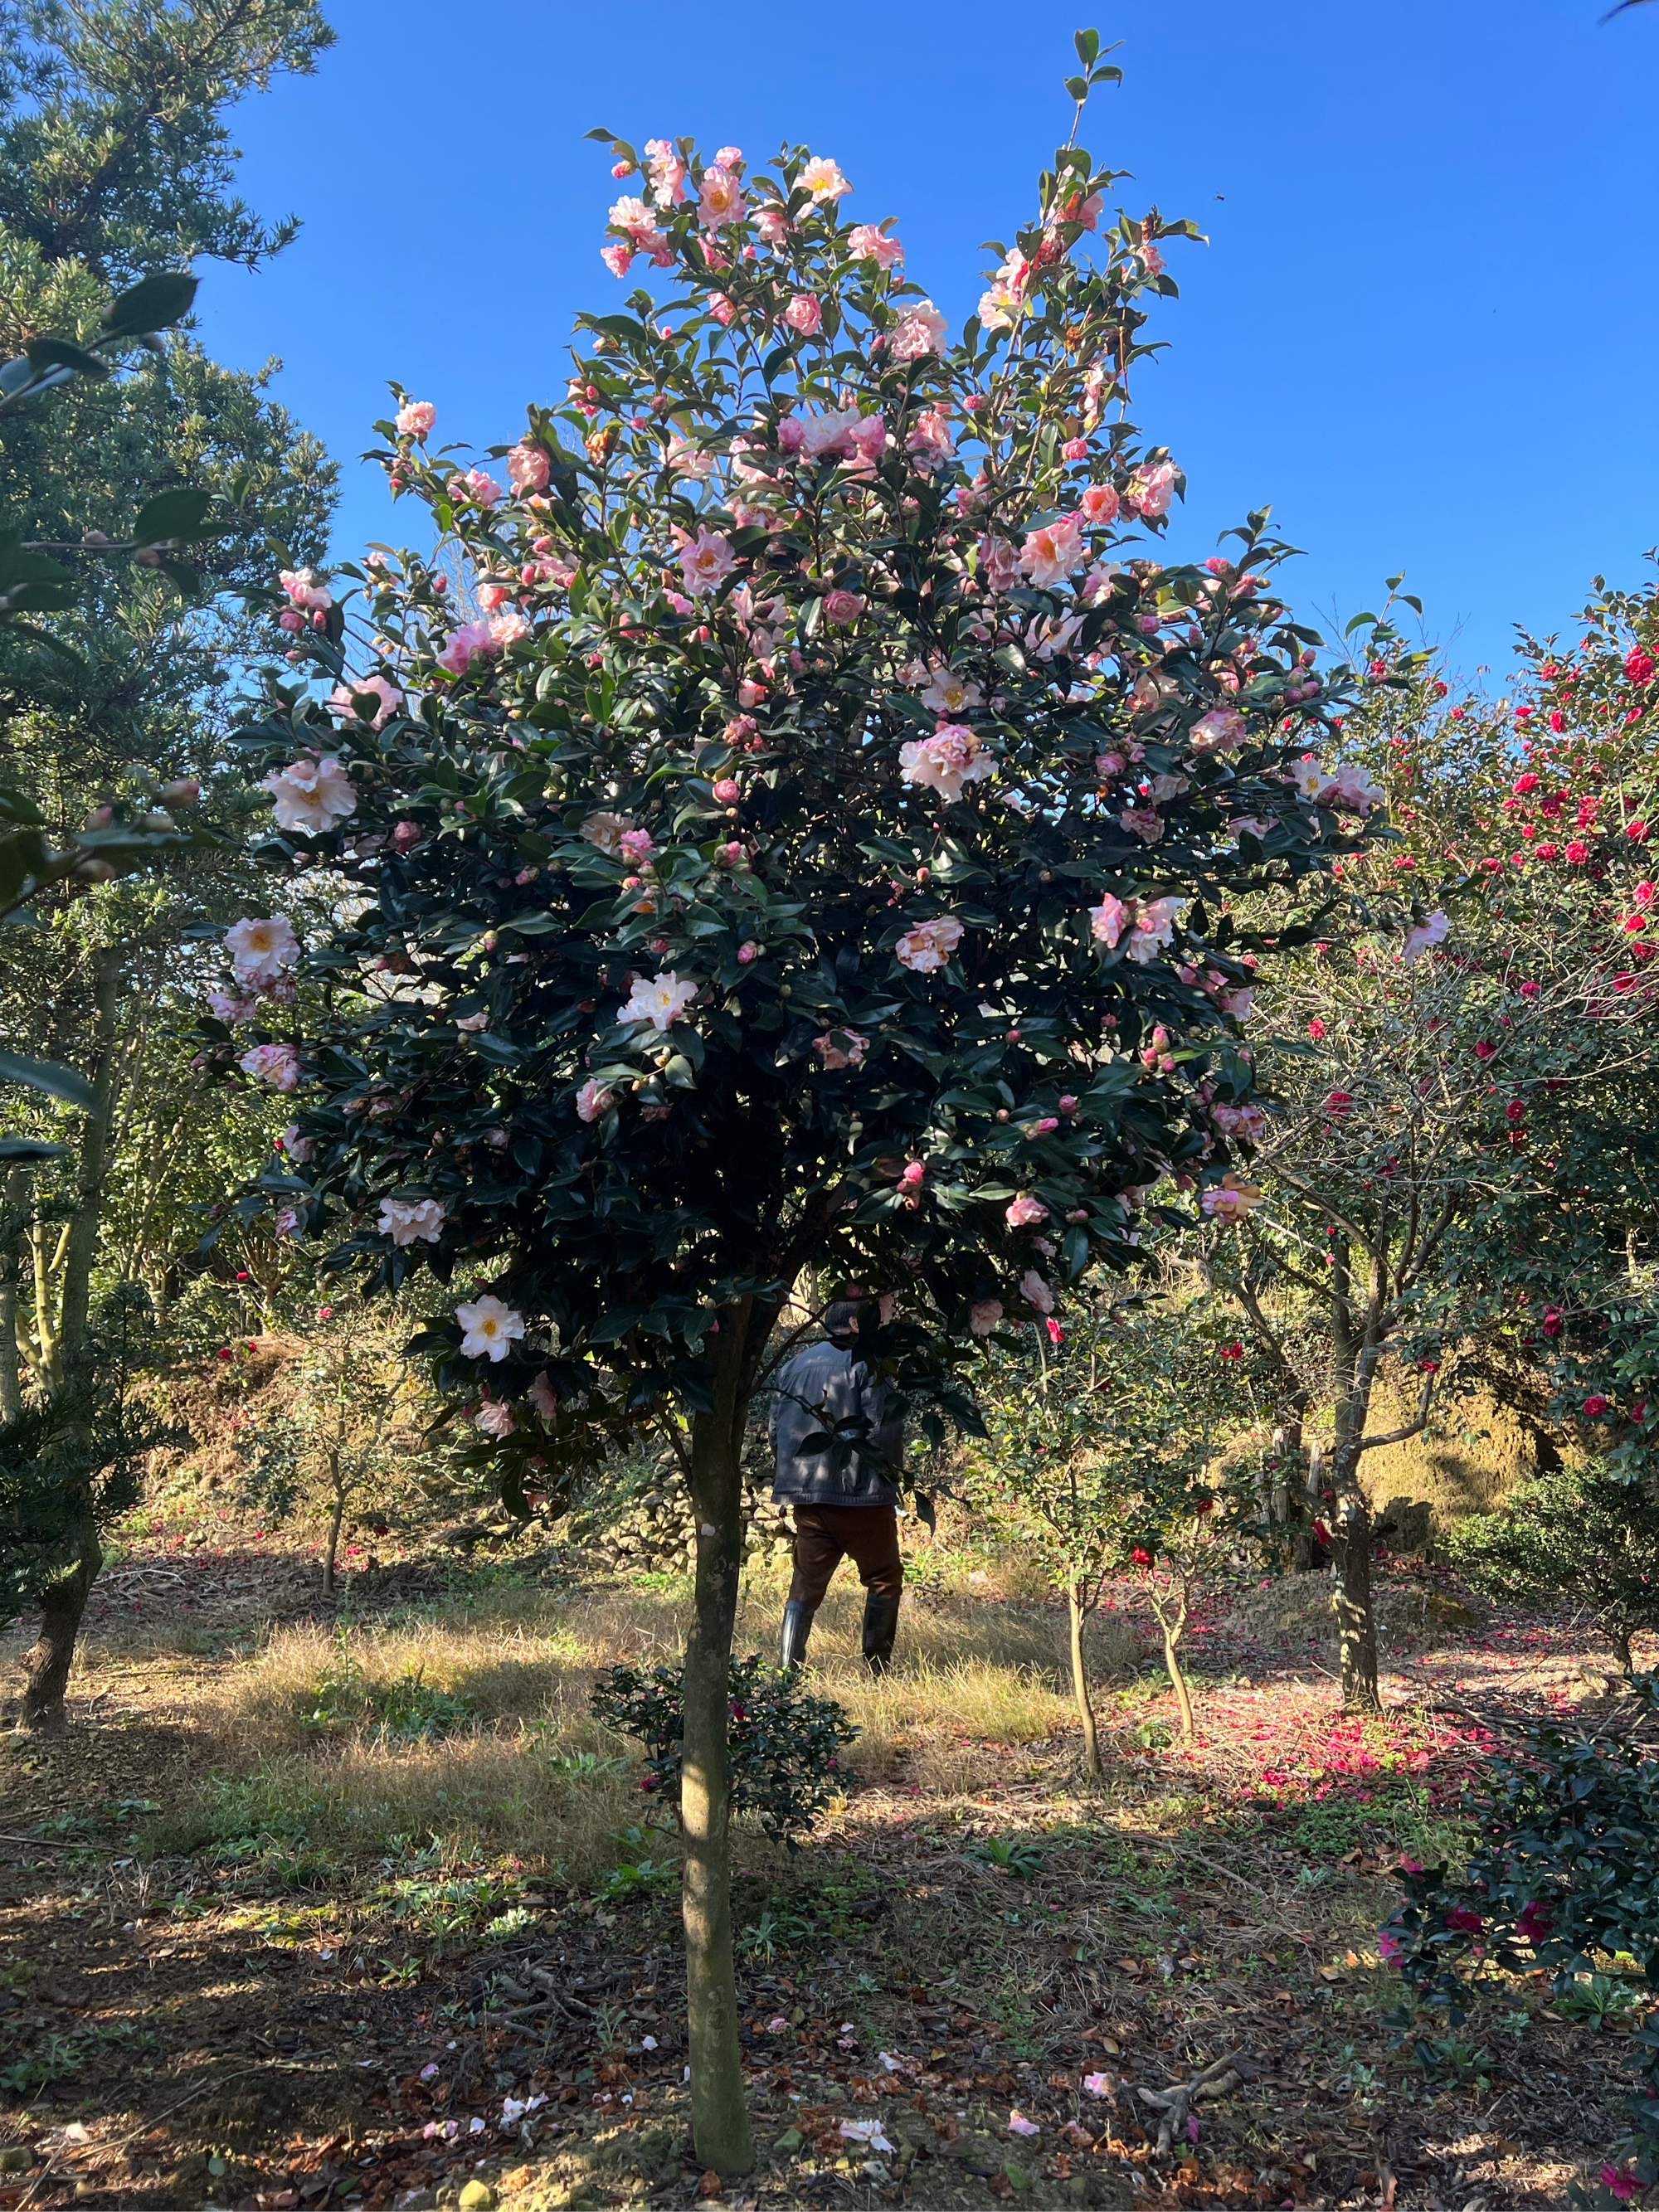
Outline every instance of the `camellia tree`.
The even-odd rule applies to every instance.
[[[295,1092],[295,1127],[259,1198],[388,1289],[424,1267],[448,1302],[422,1339],[444,1391],[470,1411],[511,1498],[550,1488],[641,1425],[667,1433],[688,1475],[697,1522],[695,1619],[684,1671],[684,1899],[694,2122],[699,2156],[722,2174],[749,2169],[729,1914],[725,1720],[741,1549],[739,1450],[784,1306],[799,1282],[856,1279],[897,1295],[872,1353],[913,1398],[969,1413],[957,1374],[1003,1313],[1042,1314],[1093,1262],[1130,1262],[1140,1197],[1172,1167],[1208,1178],[1200,1097],[1247,1098],[1252,1071],[1235,1037],[1258,948],[1219,915],[1225,892],[1278,884],[1286,902],[1356,843],[1304,763],[1335,703],[1277,594],[1264,517],[1238,531],[1236,557],[1169,567],[1157,558],[1181,475],[1125,418],[1150,294],[1170,291],[1160,242],[1188,225],[1107,217],[1103,175],[1073,133],[960,339],[912,283],[891,226],[845,220],[850,179],[801,148],[752,173],[738,149],[617,143],[608,266],[657,272],[617,310],[583,318],[567,400],[534,408],[501,474],[433,449],[434,409],[400,398],[386,460],[442,538],[441,556],[370,556],[362,651],[337,588],[309,573],[287,578],[290,645],[337,679],[326,708],[303,678],[280,684],[243,736],[275,799],[274,861],[339,872],[356,896],[298,970],[331,992],[332,1020],[307,1034],[263,989],[287,972],[275,947],[237,959],[256,1010],[239,1033],[209,1024],[205,1050],[224,1073]],[[1080,33],[1079,111],[1099,48]]]
[[[1276,1099],[1214,1107],[1217,1129],[1248,1153],[1264,1194],[1234,1230],[1217,1230],[1209,1278],[1234,1297],[1297,1413],[1328,1409],[1329,1427],[1312,1437],[1307,1484],[1332,1518],[1345,1706],[1375,1711],[1378,1701],[1370,1566],[1376,1522],[1360,1479],[1366,1453],[1422,1431],[1442,1399],[1484,1384],[1540,1429],[1607,1454],[1635,1480],[1647,1467],[1646,1396],[1653,1305],[1644,1260],[1651,1228],[1651,1118],[1641,1103],[1655,1039],[1647,840],[1654,766],[1644,695],[1589,720],[1551,701],[1565,672],[1542,650],[1520,698],[1443,707],[1445,688],[1419,659],[1385,653],[1372,672],[1392,686],[1346,734],[1364,774],[1389,793],[1392,840],[1344,867],[1351,902],[1329,934],[1276,973],[1262,1006],[1261,1071]],[[1417,1401],[1403,1421],[1376,1421],[1378,1384],[1391,1373]]]
[[[1192,1706],[1178,1654],[1197,1577],[1210,1555],[1218,1497],[1210,1474],[1231,1431],[1248,1421],[1248,1402],[1207,1300],[1181,1307],[1162,1303],[1124,1310],[1078,1298],[1066,1304],[1064,1323],[1050,1317],[1018,1330],[998,1329],[990,1371],[979,1389],[986,1437],[967,1454],[964,1497],[1004,1535],[1032,1546],[1067,1605],[1072,1683],[1083,1733],[1085,1769],[1101,1775],[1097,1725],[1085,1650],[1085,1631],[1111,1574],[1138,1570],[1161,1632],[1185,1735],[1192,1734]]]

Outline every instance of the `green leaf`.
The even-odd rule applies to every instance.
[[[185,272],[170,272],[150,276],[114,298],[104,310],[101,319],[108,337],[112,339],[149,333],[173,326],[190,310],[197,290],[198,279]]]
[[[90,1112],[96,1103],[91,1085],[77,1072],[60,1063],[26,1057],[0,1051],[0,1079],[38,1090],[66,1103]]]
[[[1073,76],[1064,80],[1064,88],[1071,97],[1079,104],[1087,100],[1089,87],[1087,79],[1082,76]]]
[[[0,1164],[41,1163],[70,1158],[71,1149],[64,1145],[14,1136],[0,1136]]]
[[[1100,49],[1099,33],[1096,28],[1077,29],[1073,34],[1074,46],[1080,62],[1085,70],[1089,70],[1097,59]]]
[[[160,493],[145,502],[133,523],[131,535],[137,544],[149,546],[163,541],[189,539],[200,534],[201,527],[214,502],[211,492],[195,488],[179,487]]]
[[[31,341],[25,348],[25,356],[32,369],[38,374],[58,368],[97,379],[107,378],[112,373],[112,365],[100,356],[88,352],[65,340],[46,337]]]

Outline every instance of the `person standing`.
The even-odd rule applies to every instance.
[[[794,1508],[793,1573],[784,1613],[781,1664],[792,1668],[804,1659],[811,1621],[843,1557],[852,1558],[866,1593],[862,1635],[862,1655],[873,1674],[886,1673],[892,1659],[903,1576],[896,1511],[902,1444],[902,1421],[887,1418],[887,1389],[857,1355],[860,1304],[844,1298],[830,1304],[824,1316],[828,1340],[793,1353],[778,1375],[768,1425],[776,1462],[773,1498]],[[848,1424],[862,1424],[838,1442],[832,1433]]]

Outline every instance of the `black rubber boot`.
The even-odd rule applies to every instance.
[[[897,1596],[871,1591],[866,1596],[862,1633],[862,1650],[865,1662],[873,1674],[884,1674],[890,1666],[899,1616],[900,1601]]]
[[[804,1662],[813,1613],[802,1601],[790,1600],[786,1604],[783,1616],[780,1665],[784,1670],[796,1668]]]

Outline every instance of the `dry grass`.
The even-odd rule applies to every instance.
[[[346,1857],[384,1850],[391,1837],[437,1842],[450,1856],[508,1849],[580,1881],[614,1861],[617,1831],[641,1817],[634,1747],[592,1719],[587,1697],[597,1674],[619,1661],[649,1663],[678,1655],[690,1618],[689,1591],[672,1585],[567,1594],[510,1590],[428,1620],[332,1631],[312,1622],[277,1629],[252,1659],[222,1666],[195,1688],[191,1718],[205,1740],[207,1775],[154,1839],[165,1850],[253,1840],[275,1851],[327,1850]],[[904,1607],[898,1664],[884,1680],[872,1679],[859,1656],[863,1592],[845,1577],[833,1588],[813,1629],[814,1686],[842,1703],[860,1730],[848,1764],[866,1779],[889,1778],[902,1766],[921,1786],[952,1796],[976,1787],[991,1757],[978,1747],[1046,1741],[1071,1724],[1072,1708],[1059,1612],[933,1595]],[[747,1580],[735,1644],[738,1653],[775,1648],[786,1583],[775,1566],[760,1565]],[[437,1741],[399,1741],[386,1719],[410,1690],[448,1699]],[[1133,1656],[1127,1626],[1109,1617],[1097,1631],[1093,1665],[1102,1680]]]

